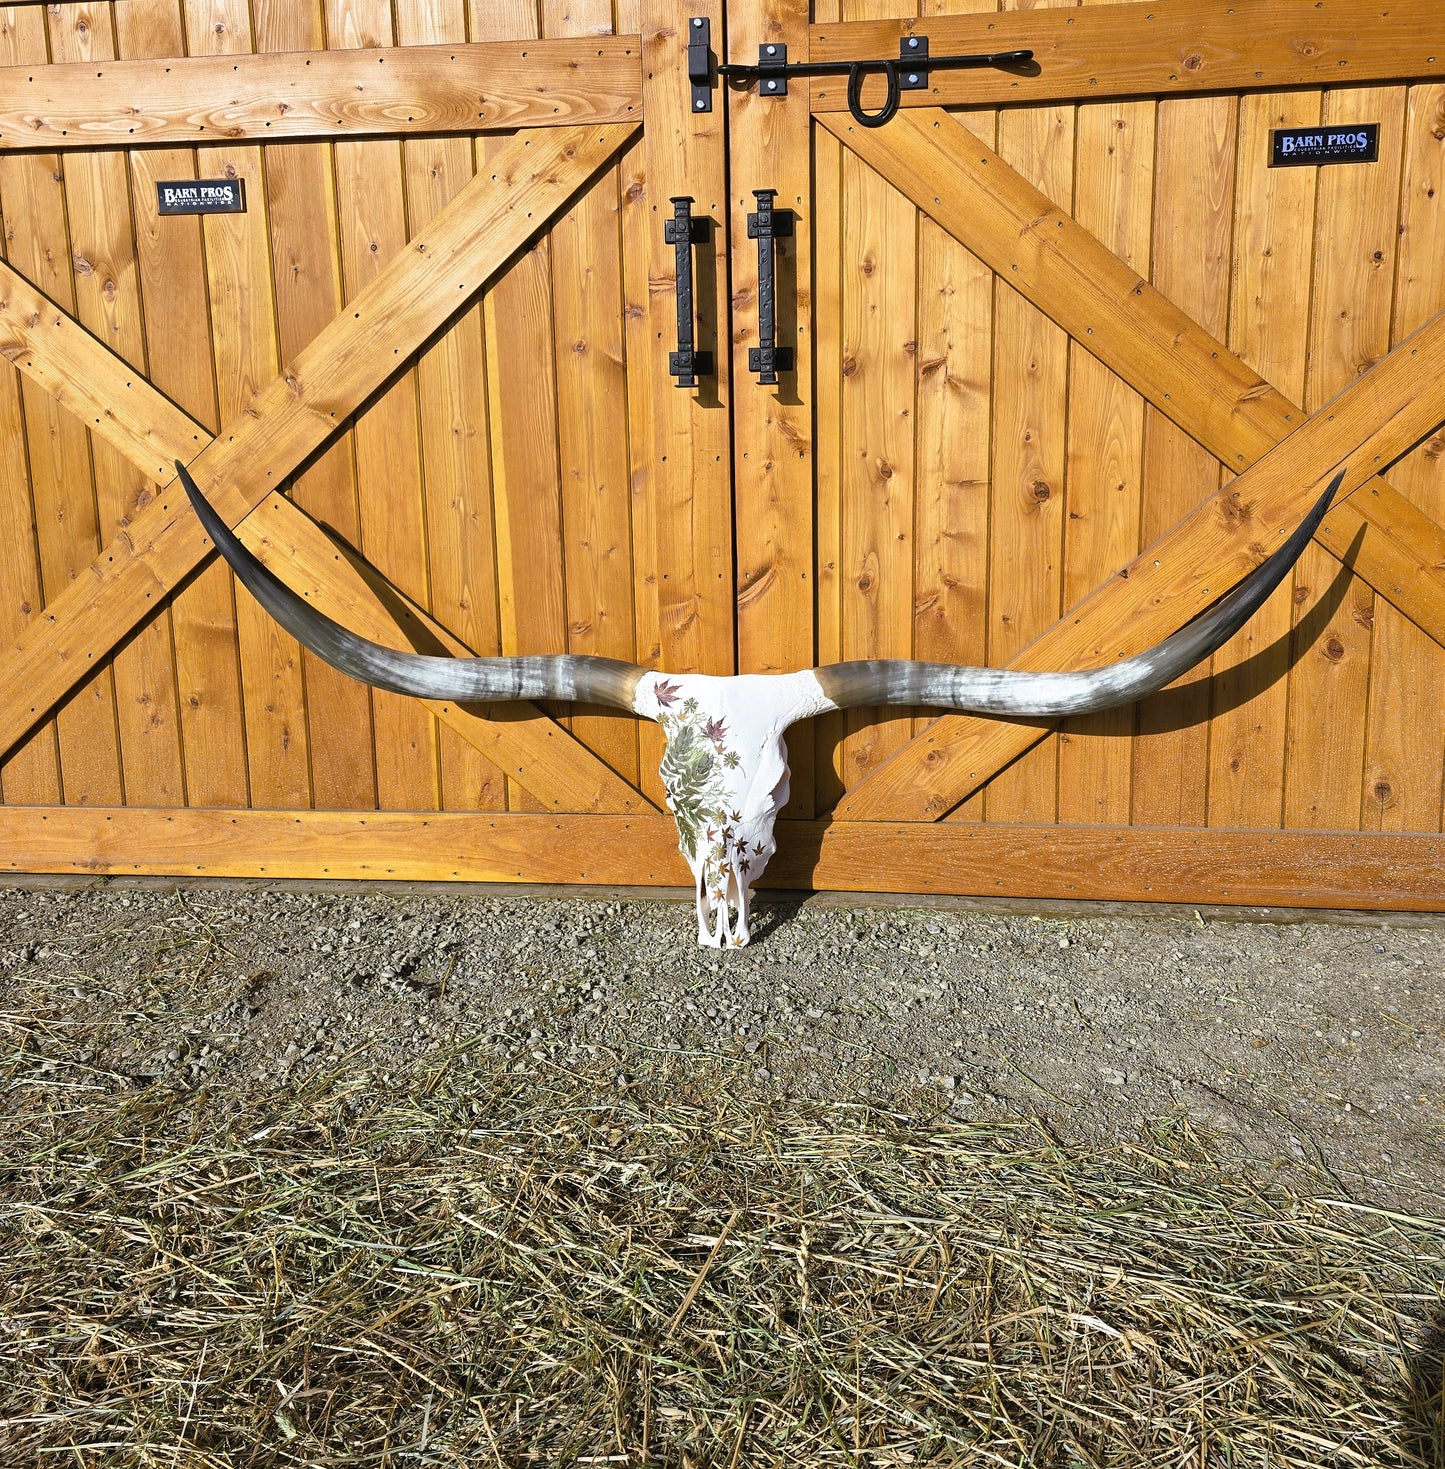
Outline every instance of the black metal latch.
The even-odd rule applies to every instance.
[[[791,372],[794,367],[794,348],[777,346],[776,278],[774,240],[794,235],[794,220],[790,210],[775,211],[773,205],[777,189],[754,189],[758,210],[747,217],[748,236],[758,241],[758,318],[759,346],[749,349],[749,371],[757,374],[760,384],[777,384],[779,372]]]
[[[899,108],[902,90],[927,89],[930,70],[995,67],[1002,69],[1028,68],[1034,59],[1031,49],[982,54],[930,56],[927,35],[908,35],[900,38],[899,57],[842,61],[788,63],[786,45],[777,42],[760,45],[757,65],[721,64],[716,69],[720,77],[738,79],[749,85],[756,83],[760,95],[774,97],[787,95],[789,78],[848,74],[847,102],[851,114],[861,126],[876,128],[891,120]],[[865,78],[882,73],[888,85],[884,106],[876,113],[867,113],[860,102]],[[693,76],[690,50],[689,75]]]
[[[694,280],[692,246],[708,242],[710,221],[707,216],[692,217],[692,196],[673,196],[674,217],[664,222],[664,241],[675,246],[677,332],[678,350],[669,355],[669,374],[677,379],[676,387],[684,388],[697,387],[697,377],[711,375],[714,370],[713,353],[695,348],[694,319]]]
[[[712,67],[710,18],[694,17],[689,20],[687,32],[687,60],[693,112],[712,112]]]

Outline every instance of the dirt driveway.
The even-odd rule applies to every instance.
[[[1445,921],[1407,918],[1296,921],[1289,915],[1170,911],[972,911],[956,903],[904,910],[837,900],[763,903],[753,946],[724,956],[695,948],[691,908],[680,901],[591,895],[215,885],[191,889],[103,882],[0,889],[0,1011],[36,1067],[45,1068],[47,1038],[80,1025],[97,1038],[82,1055],[106,1073],[204,1084],[212,1108],[343,1063],[379,1085],[421,1066],[437,1049],[469,1038],[515,1068],[606,1063],[624,1080],[678,1059],[740,1091],[890,1099],[922,1115],[1038,1115],[1065,1137],[1128,1140],[1145,1124],[1179,1117],[1266,1166],[1314,1176],[1314,1188],[1375,1204],[1438,1215],[1445,1192]]]

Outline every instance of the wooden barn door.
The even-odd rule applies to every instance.
[[[727,362],[698,392],[677,392],[668,374],[673,250],[663,237],[671,194],[693,194],[714,227],[698,254],[698,345],[717,351],[727,292],[723,114],[694,126],[682,38],[658,3],[404,0],[121,0],[117,3],[0,7],[0,310],[7,366],[0,404],[7,514],[28,532],[7,548],[0,700],[5,862],[10,868],[585,879],[591,852],[623,853],[627,825],[565,837],[532,816],[660,818],[659,740],[633,717],[591,708],[425,706],[351,684],[299,649],[231,586],[177,490],[173,461],[181,459],[258,555],[330,614],[374,638],[427,651],[592,653],[719,673],[734,669]],[[172,219],[158,213],[158,184],[199,179],[240,181],[244,212]]]
[[[792,733],[793,799],[770,877],[787,886],[1413,907],[1445,905],[1441,810],[1445,739],[1445,457],[1429,435],[1444,417],[1445,37],[1435,1],[1197,0],[1036,8],[959,0],[115,0],[0,7],[0,495],[14,534],[0,550],[0,869],[650,883],[686,881],[658,781],[658,731],[601,709],[425,706],[360,689],[300,653],[217,568],[172,478],[179,457],[267,563],[350,627],[423,651],[604,653],[679,672],[777,671],[872,655],[1043,667],[1088,666],[1158,639],[1244,574],[1340,463],[1347,489],[1294,582],[1208,672],[1145,706],[1051,729],[905,711],[860,711]],[[785,98],[715,76],[702,108],[687,73],[692,21],[707,20],[716,58],[742,65],[783,44],[791,61],[877,59],[926,34],[932,56],[1031,49],[1033,69],[934,71],[881,129],[851,118],[843,73],[793,79]],[[695,333],[715,370],[680,388],[668,371],[678,329],[675,252],[664,231],[678,195],[709,225],[692,252]],[[1272,128],[1378,124],[1377,163],[1269,169]],[[758,381],[758,189],[793,220],[775,266],[776,340],[796,357],[776,384]],[[194,178],[242,181],[244,214],[161,218],[157,184]]]
[[[1206,901],[1435,905],[1445,902],[1445,851],[1439,838],[1445,746],[1445,478],[1436,431],[1445,415],[1445,212],[1440,201],[1445,21],[1425,0],[1389,9],[1346,3],[1029,6],[849,0],[803,5],[731,6],[730,59],[752,63],[759,38],[815,64],[899,56],[909,37],[925,37],[931,57],[1029,49],[1033,67],[933,71],[890,123],[868,128],[846,109],[846,75],[814,76],[777,101],[753,93],[731,101],[735,310],[751,302],[740,217],[753,187],[773,183],[802,210],[795,261],[801,372],[761,399],[735,354],[740,662],[745,669],[795,665],[810,630],[819,662],[882,655],[1046,669],[1096,666],[1160,640],[1245,575],[1344,466],[1343,492],[1292,583],[1213,664],[1144,706],[1050,726],[904,711],[859,711],[820,725],[796,814],[830,815],[805,851],[817,885]],[[1375,162],[1271,168],[1274,129],[1375,132]],[[812,563],[814,626],[803,626],[798,585]],[[861,97],[870,113],[885,100],[878,78]]]

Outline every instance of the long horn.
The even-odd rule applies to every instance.
[[[425,698],[476,703],[540,699],[574,700],[634,710],[633,693],[645,670],[630,663],[591,655],[565,655],[483,658],[458,658],[399,652],[356,635],[325,616],[292,591],[246,549],[205,498],[186,468],[177,460],[176,469],[204,529],[244,585],[277,622],[314,653],[344,673],[383,690]]]
[[[1340,471],[1289,540],[1210,609],[1151,649],[1103,668],[1071,673],[1028,672],[904,660],[868,660],[837,664],[815,670],[823,693],[841,708],[875,705],[935,706],[965,712],[1029,718],[1084,714],[1139,700],[1164,687],[1223,645],[1256,611],[1288,573],[1318,527],[1345,475]]]

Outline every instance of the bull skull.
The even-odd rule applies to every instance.
[[[395,651],[345,630],[291,591],[246,549],[210,505],[180,462],[177,471],[206,532],[242,582],[274,618],[312,652],[343,672],[382,690],[437,700],[478,703],[542,699],[575,700],[621,708],[661,723],[666,739],[661,774],[679,831],[679,847],[694,874],[700,945],[716,947],[746,945],[752,889],[776,849],[773,824],[788,798],[789,774],[784,734],[791,724],[818,714],[859,706],[932,706],[963,712],[1027,719],[1087,714],[1140,699],[1164,687],[1219,648],[1248,620],[1289,571],[1318,526],[1344,476],[1342,471],[1283,545],[1211,608],[1149,650],[1100,669],[1047,674],[903,660],[861,660],[784,675],[665,675],[610,658],[568,655],[456,659]]]

